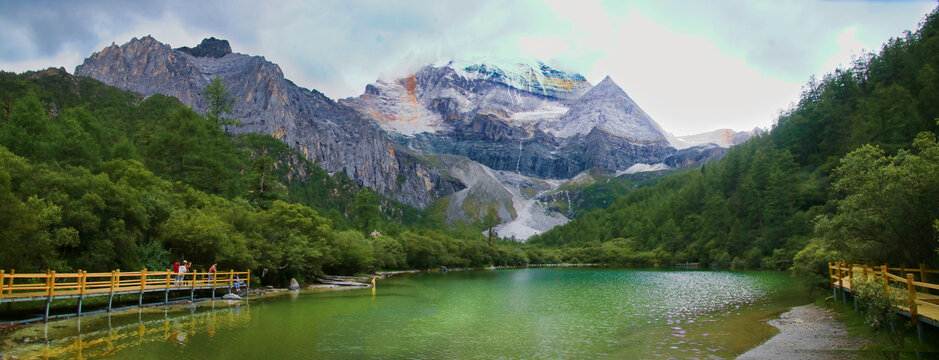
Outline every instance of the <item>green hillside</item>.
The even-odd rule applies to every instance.
[[[416,210],[381,197],[340,174],[331,176],[273,137],[253,134],[231,136],[174,98],[158,95],[145,98],[90,79],[72,76],[59,69],[19,74],[0,72],[0,203],[0,265],[19,272],[53,270],[167,269],[173,261],[188,259],[203,269],[216,262],[221,268],[250,269],[267,274],[260,280],[270,284],[319,272],[345,273],[418,267],[522,264],[528,260],[517,246],[502,242],[488,245],[479,225],[451,230]],[[378,229],[384,236],[374,238],[366,235]]]
[[[642,265],[688,262],[716,263],[723,267],[787,269],[794,263],[803,272],[824,271],[824,261],[841,260],[899,264],[939,264],[936,220],[939,216],[939,157],[935,135],[939,129],[939,13],[934,10],[923,22],[919,30],[889,41],[878,54],[871,54],[856,61],[853,66],[808,82],[798,103],[779,117],[772,131],[733,148],[720,162],[709,164],[697,170],[672,175],[653,186],[634,190],[608,208],[589,213],[529,241],[533,244],[550,248],[562,248],[566,257],[577,260]]]

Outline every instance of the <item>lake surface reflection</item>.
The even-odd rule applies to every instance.
[[[194,310],[165,312],[161,309],[82,318],[22,329],[7,335],[1,353],[26,358],[69,359],[73,358],[162,359],[183,356],[187,358],[328,358],[442,358],[465,359],[516,358],[730,358],[771,337],[776,331],[762,321],[792,306],[807,303],[804,290],[788,274],[775,272],[657,271],[614,269],[563,269],[553,268],[420,274],[380,281],[375,289],[285,295],[244,304],[204,303]],[[23,345],[22,338],[30,338],[31,342]]]

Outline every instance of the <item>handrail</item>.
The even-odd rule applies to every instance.
[[[912,321],[918,323],[920,315],[937,322],[939,304],[934,303],[939,297],[939,285],[930,281],[928,274],[939,273],[939,270],[926,269],[922,263],[918,268],[890,267],[883,265],[877,267],[859,266],[844,262],[837,262],[828,264],[830,285],[835,291],[839,289],[843,292],[847,290],[853,291],[853,282],[846,283],[845,280],[854,280],[856,272],[862,275],[864,279],[881,283],[885,290],[902,291],[908,299],[908,303],[903,305],[897,305],[903,310],[908,312]],[[939,280],[939,277],[933,277],[933,281]],[[891,283],[896,284],[900,286],[891,286]],[[898,275],[890,272],[900,272]],[[930,289],[935,291],[930,295]]]
[[[93,273],[80,270],[74,273],[58,273],[51,271],[44,273],[17,273],[13,270],[0,270],[0,301],[18,298],[31,298],[65,296],[97,294],[106,294],[116,292],[142,292],[157,289],[192,289],[206,287],[235,287],[237,282],[245,282],[250,280],[250,271],[223,271],[212,273],[195,271],[183,273],[177,273],[170,270],[164,271],[150,271],[144,269],[140,271],[124,272],[119,270]],[[213,275],[210,281],[209,274]]]

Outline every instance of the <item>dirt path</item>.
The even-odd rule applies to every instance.
[[[857,357],[857,351],[868,341],[848,335],[844,324],[836,320],[834,311],[823,309],[813,304],[793,308],[776,319],[767,322],[779,329],[780,333],[759,346],[741,355],[737,360],[768,359],[853,359]]]

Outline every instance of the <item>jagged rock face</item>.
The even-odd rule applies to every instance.
[[[261,57],[233,53],[227,41],[210,38],[194,48],[173,49],[149,36],[98,51],[76,68],[75,74],[94,78],[108,84],[145,95],[162,94],[176,97],[199,112],[207,108],[201,92],[214,77],[220,77],[236,100],[232,116],[242,125],[225,127],[231,133],[251,132],[274,135],[329,172],[343,172],[358,183],[404,203],[423,208],[439,198],[447,202],[447,218],[452,221],[479,221],[490,208],[495,208],[503,222],[496,230],[501,235],[524,239],[568,220],[550,209],[543,202],[563,181],[592,170],[608,174],[626,173],[635,166],[657,170],[663,162],[672,167],[693,166],[723,155],[721,147],[692,147],[676,153],[675,146],[690,147],[692,142],[714,140],[714,133],[683,141],[665,132],[608,77],[593,87],[583,76],[557,70],[545,65],[493,64],[426,66],[410,77],[367,85],[364,95],[335,102],[318,92],[300,88],[285,78],[280,68]],[[745,135],[724,132],[716,135],[736,143]],[[577,197],[565,191],[565,202],[572,205]]]
[[[226,40],[222,40],[212,37],[205,39],[195,48],[183,47],[175,49],[184,52],[196,57],[212,57],[217,58],[222,57],[232,52],[229,42]]]
[[[440,67],[426,66],[412,76],[392,82],[380,81],[367,87],[363,96],[339,101],[373,119],[394,136],[395,142],[424,153],[464,155],[493,169],[511,171],[542,178],[570,178],[587,169],[596,168],[612,172],[624,169],[638,162],[659,162],[674,151],[662,129],[650,118],[609,78],[592,87],[581,75],[564,73],[540,63],[537,67],[520,65],[521,73],[504,70],[498,66],[485,64],[461,67],[450,64]]]
[[[242,125],[226,127],[229,132],[249,132],[270,134],[303,153],[307,158],[331,172],[342,171],[361,184],[410,205],[423,208],[440,197],[463,188],[462,184],[425,165],[426,161],[421,154],[416,154],[389,141],[385,133],[369,119],[346,107],[339,105],[320,93],[302,88],[285,79],[280,68],[262,57],[231,53],[226,41],[227,53],[218,58],[219,41],[211,41],[190,51],[208,56],[194,56],[187,52],[173,49],[149,37],[134,39],[121,46],[112,45],[93,55],[75,69],[75,74],[94,78],[110,85],[148,95],[159,93],[175,97],[200,112],[207,107],[201,91],[212,78],[220,77],[236,100],[232,117],[240,121]]]
[[[461,156],[441,155],[434,157],[436,162],[441,168],[445,168],[449,175],[461,180],[467,188],[445,197],[447,221],[451,222],[459,220],[468,221],[482,221],[490,209],[495,211],[502,223],[494,228],[498,236],[524,241],[530,237],[567,222],[567,218],[556,212],[547,210],[537,196],[555,189],[558,184],[538,179],[533,179],[514,172],[497,171]]]
[[[618,137],[630,140],[638,144],[650,144],[655,143],[669,145],[663,130],[646,114],[637,105],[610,77],[607,77],[574,102],[569,111],[556,123],[544,122],[541,126],[545,131],[553,133],[559,137],[566,138],[599,130]]]

